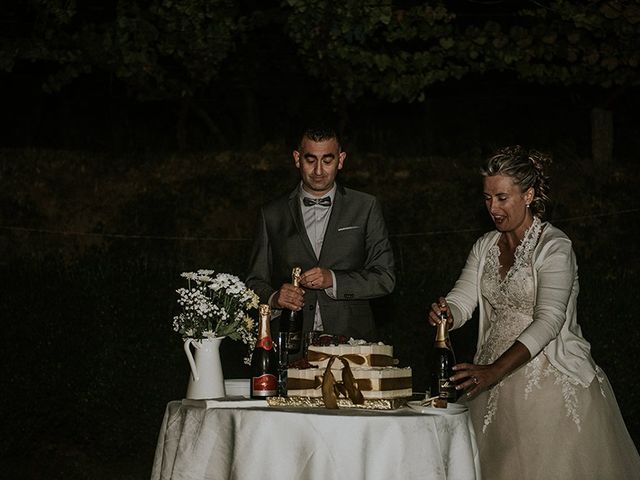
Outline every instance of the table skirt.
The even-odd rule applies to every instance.
[[[247,408],[206,408],[182,405],[181,401],[172,401],[167,406],[160,433],[151,476],[152,480],[255,479],[299,480],[308,479],[382,480],[397,479],[435,479],[480,480],[478,452],[472,425],[467,412],[454,415],[423,415],[407,408],[386,412],[354,410]]]

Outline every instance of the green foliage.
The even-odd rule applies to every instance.
[[[77,8],[75,2],[63,2],[56,0],[40,0],[32,4],[33,30],[11,40],[11,47],[1,57],[0,65],[6,70],[12,70],[19,61],[54,65],[53,71],[43,80],[46,91],[57,91],[82,75],[94,72],[102,72],[122,80],[140,99],[192,97],[198,90],[207,87],[218,74],[221,65],[235,46],[238,37],[244,29],[243,18],[232,0],[154,0],[150,2],[130,1],[118,1],[112,12],[106,6],[96,18]]]
[[[513,69],[523,78],[541,83],[582,84],[598,86],[606,88],[616,85],[628,86],[640,84],[640,75],[637,67],[640,59],[640,37],[637,33],[640,26],[640,2],[630,2],[624,7],[618,1],[598,0],[577,3],[564,1],[554,2],[553,7],[522,11],[523,21],[531,23],[529,27],[511,27],[502,54],[513,59]]]
[[[545,84],[569,85],[573,84],[592,85],[606,88],[616,85],[626,86],[639,84],[640,37],[637,33],[640,20],[640,3],[636,1],[621,5],[617,0],[591,0],[587,3],[566,1],[552,2],[550,7],[523,8],[504,15],[489,9],[481,14],[461,16],[441,5],[432,8],[427,2],[410,7],[402,7],[390,0],[375,3],[310,0],[288,0],[288,4],[292,11],[287,22],[288,32],[296,44],[310,72],[328,84],[335,100],[353,100],[369,92],[381,98],[393,101],[406,100],[423,100],[425,90],[433,84],[475,73],[494,71],[512,72],[524,80]]]
[[[7,36],[0,58],[0,67],[7,71],[24,61],[53,66],[45,81],[45,89],[54,92],[81,76],[98,71],[121,79],[139,98],[190,98],[211,88],[239,42],[263,28],[280,30],[296,46],[298,55],[308,72],[322,81],[337,101],[352,101],[368,93],[393,102],[423,100],[428,87],[439,82],[492,71],[513,72],[524,80],[546,84],[583,84],[604,87],[638,85],[640,56],[640,1],[622,2],[616,0],[558,1],[544,7],[532,2],[504,11],[486,5],[469,14],[430,2],[406,3],[394,1],[284,0],[282,9],[257,8],[248,13],[231,0],[185,0],[117,1],[93,15],[73,1],[39,0],[28,4],[33,26],[19,35]],[[240,75],[251,76],[252,64],[234,66]]]
[[[236,39],[243,29],[242,19],[231,0],[200,0],[182,1],[158,0],[142,11],[135,3],[120,2],[117,19],[105,38],[105,49],[111,54],[108,65],[119,77],[128,79],[144,97],[159,97],[164,98],[191,97],[201,88],[209,86],[212,80],[217,77],[221,63],[225,60],[234,47]]]
[[[20,26],[1,34],[4,45],[0,52],[0,69],[41,78],[46,91],[55,92],[73,83],[98,88],[99,94],[165,102],[177,117],[176,137],[181,148],[188,144],[189,116],[199,122],[214,145],[223,145],[230,133],[221,129],[223,121],[245,134],[248,142],[257,137],[265,110],[277,110],[280,117],[296,117],[312,96],[331,96],[335,107],[361,106],[358,100],[380,99],[384,102],[419,102],[425,100],[435,86],[447,82],[455,86],[460,78],[474,79],[489,73],[543,85],[588,86],[587,96],[614,98],[612,88],[640,85],[640,35],[635,34],[640,24],[640,1],[596,0],[581,2],[562,0],[543,6],[535,2],[443,2],[287,0],[251,4],[229,0],[114,0],[110,2],[80,2],[57,0],[34,0],[23,7]],[[216,118],[213,109],[226,102],[230,106]]]
[[[336,99],[354,100],[369,91],[393,101],[423,99],[424,86],[453,77],[458,79],[469,71],[467,66],[456,57],[456,51],[453,47],[454,16],[443,7],[417,6],[399,10],[390,0],[373,3],[312,0],[306,1],[288,0],[291,12],[287,20],[287,32],[297,45],[301,56],[311,74],[319,77],[328,84]]]

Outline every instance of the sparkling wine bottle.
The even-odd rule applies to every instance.
[[[438,396],[442,399],[453,402],[457,399],[457,393],[454,382],[450,381],[449,379],[453,373],[452,367],[456,362],[448,332],[447,314],[445,310],[440,313],[440,323],[437,327],[436,337],[431,362],[431,387],[430,396]]]
[[[280,322],[280,329],[282,332],[286,332],[286,348],[289,354],[294,355],[301,351],[302,339],[303,314],[302,310],[296,311],[292,311],[286,309],[282,311]],[[295,266],[292,270],[292,284],[298,288],[300,283],[301,268]]]
[[[252,355],[251,366],[252,371],[251,386],[251,398],[265,398],[269,396],[275,396],[277,392],[278,361],[271,336],[270,330],[271,312],[270,307],[264,303],[259,306],[259,317],[258,336],[255,348]]]

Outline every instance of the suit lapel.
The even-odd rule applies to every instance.
[[[327,257],[332,250],[332,244],[335,240],[335,234],[336,234],[344,202],[344,196],[345,194],[344,189],[341,185],[337,185],[330,217],[325,231],[319,260],[320,262]]]
[[[290,194],[288,202],[290,213],[299,235],[309,255],[313,258],[317,260],[315,253],[308,237],[302,216],[299,198],[299,190],[297,189]]]

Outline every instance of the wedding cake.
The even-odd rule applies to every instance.
[[[309,345],[307,357],[287,370],[287,391],[289,396],[295,396],[316,398],[323,396],[323,382],[328,378],[336,384],[338,393],[343,386],[351,377],[365,400],[392,399],[412,397],[412,371],[410,367],[402,368],[397,367],[398,360],[393,357],[393,346],[380,343],[368,343],[363,340],[349,339],[348,343]],[[330,364],[330,376],[326,369]]]

